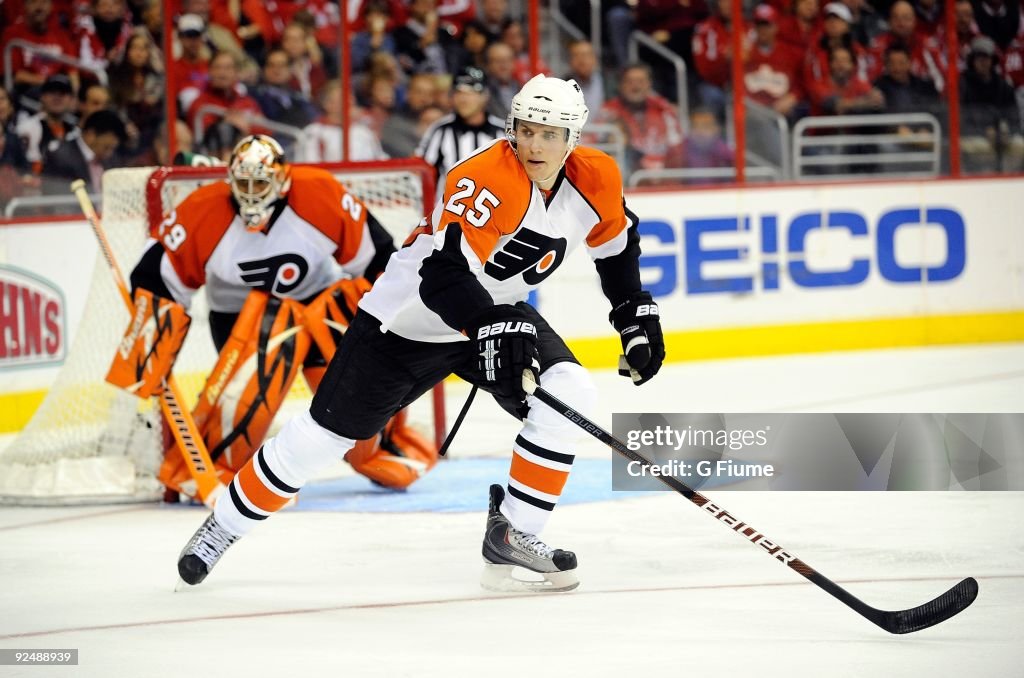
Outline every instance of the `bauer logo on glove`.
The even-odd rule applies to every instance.
[[[535,381],[539,381],[539,358],[536,327],[524,310],[512,305],[500,304],[485,309],[471,323],[467,333],[476,340],[476,352],[475,371],[481,386],[500,396],[524,400],[527,395],[522,385],[522,377],[524,370],[532,371]]]
[[[653,300],[649,292],[643,291],[633,294],[614,308],[609,315],[609,320],[619,333],[624,353],[620,357],[618,371],[620,375],[630,377],[636,385],[643,384],[657,374],[664,360],[665,350],[658,306]]]
[[[520,321],[514,322],[498,322],[488,326],[481,327],[477,333],[477,339],[484,339],[490,336],[495,336],[505,334],[512,334],[522,332],[536,336],[536,329],[532,323]]]

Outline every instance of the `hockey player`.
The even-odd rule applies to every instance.
[[[580,428],[524,393],[524,370],[550,392],[586,412],[595,405],[596,392],[588,374],[547,321],[523,300],[581,243],[594,260],[628,364],[619,371],[640,385],[655,376],[663,362],[664,348],[657,306],[640,285],[636,220],[624,207],[619,170],[609,155],[577,145],[589,112],[577,83],[537,75],[516,94],[506,124],[507,139],[496,140],[452,168],[431,219],[390,261],[352,322],[307,413],[294,418],[256,453],[182,551],[178,564],[179,576],[189,584],[199,584],[231,544],[288,502],[310,477],[334,463],[359,439],[380,428],[391,415],[452,372],[490,392],[505,409],[523,422],[513,445],[508,489],[493,484],[483,546],[485,569],[481,584],[490,589],[568,590],[577,587],[575,554],[546,545],[539,536],[558,500],[571,469]],[[517,578],[514,565],[530,571],[531,582]]]
[[[222,482],[228,482],[248,461],[265,436],[273,418],[300,369],[314,391],[359,300],[395,250],[391,236],[358,200],[324,169],[288,166],[281,148],[271,137],[257,135],[244,138],[234,149],[227,171],[229,180],[202,186],[185,199],[154,232],[131,276],[137,311],[109,375],[111,381],[145,396],[158,391],[188,328],[187,312],[193,294],[204,285],[210,309],[210,330],[220,357],[205,385],[194,415]],[[405,425],[403,412],[364,435],[345,457],[354,469],[379,484],[403,490],[436,463],[437,448]],[[167,452],[158,477],[171,490],[194,496],[195,488],[180,453],[172,446]],[[159,313],[157,337],[138,330],[148,310]]]

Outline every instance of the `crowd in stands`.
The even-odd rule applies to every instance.
[[[172,96],[179,119],[174,121],[176,150],[225,157],[239,138],[256,130],[273,133],[296,161],[338,161],[342,156],[341,128],[345,98],[351,103],[350,160],[411,156],[435,122],[452,112],[452,78],[472,66],[486,76],[487,116],[506,117],[512,95],[533,74],[522,2],[510,9],[509,0],[361,0],[343,5],[350,14],[351,79],[339,71],[341,5],[329,0],[0,0],[0,60],[14,80],[0,87],[0,204],[18,195],[65,194],[67,176],[83,177],[98,192],[103,167],[169,163],[167,97]],[[962,111],[962,148],[967,169],[974,171],[1019,171],[1024,153],[1020,105],[1024,100],[1024,22],[1020,0],[835,0],[822,5],[816,0],[745,0],[742,51],[745,97],[793,123],[807,115],[929,112],[944,121],[948,58],[956,58]],[[568,64],[565,72],[551,73],[544,62],[537,71],[578,80],[594,122],[617,126],[628,141],[623,174],[639,169],[729,167],[734,161],[725,137],[727,110],[732,98],[733,25],[730,0],[602,0],[602,54],[585,39],[567,42],[557,61]],[[629,35],[641,30],[687,63],[687,81],[679,84],[669,63],[640,50],[640,63],[630,62]],[[562,12],[589,34],[589,0],[559,0]],[[955,2],[957,53],[948,53],[943,1]],[[680,86],[688,90],[689,118],[682,120],[674,97]],[[173,15],[173,35],[164,35],[164,11]]]

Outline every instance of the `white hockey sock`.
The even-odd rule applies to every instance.
[[[583,432],[574,424],[536,399],[529,399],[530,410],[523,427],[513,446],[513,455],[506,495],[500,510],[514,528],[539,536],[558,501],[574,460],[577,443]],[[596,391],[586,370],[577,364],[565,362],[552,366],[541,375],[541,383],[545,389],[574,406],[581,413],[588,414],[596,402]]]
[[[214,513],[219,524],[232,534],[242,536],[286,504],[308,480],[341,460],[356,441],[335,434],[318,425],[307,411],[290,420],[275,437],[268,439],[233,479],[226,492],[216,503]]]

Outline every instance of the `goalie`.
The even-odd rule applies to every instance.
[[[288,166],[279,143],[265,135],[243,138],[233,151],[228,168],[228,181],[200,187],[171,212],[154,232],[130,277],[136,310],[107,379],[143,398],[158,393],[188,330],[188,310],[192,296],[205,285],[212,339],[220,355],[199,397],[194,416],[222,483],[229,483],[262,443],[274,416],[300,371],[315,392],[359,301],[395,251],[392,238],[367,209],[328,172],[317,168]],[[375,437],[361,441],[344,457],[356,470],[379,485],[404,490],[437,462],[437,448],[407,426],[405,410],[398,412]],[[195,486],[180,454],[174,446],[167,449],[158,479],[171,490],[195,497]]]

